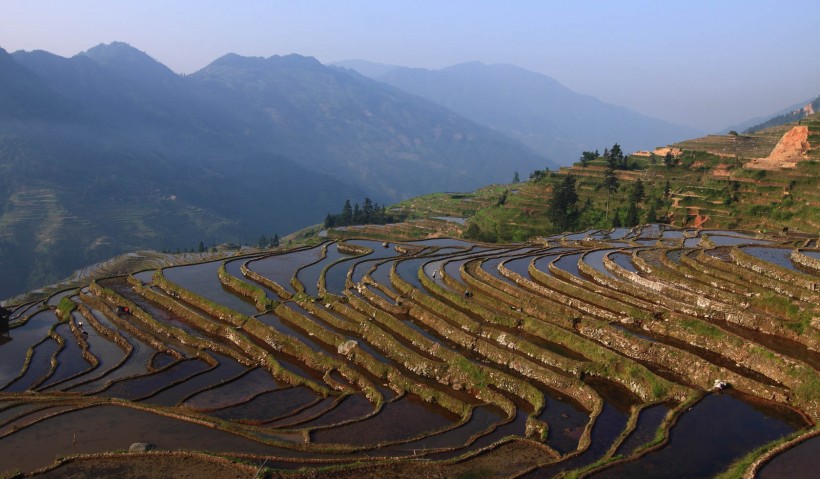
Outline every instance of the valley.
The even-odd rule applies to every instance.
[[[1,78],[1,170],[0,265],[6,271],[0,297],[12,296],[0,312],[0,477],[185,476],[325,478],[432,477],[582,478],[784,477],[816,471],[820,412],[820,202],[818,192],[820,120],[814,110],[769,121],[747,131],[701,137],[634,153],[615,142],[559,168],[520,143],[431,102],[302,55],[264,58],[227,54],[194,74],[181,77],[127,44],[101,45],[69,59],[42,52],[0,53],[0,62],[15,74]],[[95,262],[58,283],[54,272]]]

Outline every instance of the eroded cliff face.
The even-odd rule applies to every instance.
[[[795,168],[796,163],[805,159],[811,146],[808,140],[809,132],[809,128],[803,125],[799,125],[786,132],[774,148],[768,157],[755,159],[745,165],[744,168],[759,169]]]

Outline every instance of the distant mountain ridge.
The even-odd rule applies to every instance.
[[[753,133],[770,127],[788,124],[802,119],[819,111],[820,111],[820,95],[814,100],[793,106],[786,111],[771,117],[754,125],[744,129],[742,133]]]
[[[7,272],[0,280],[0,297],[60,279],[78,267],[128,251],[146,248],[183,248],[220,241],[252,242],[262,234],[282,233],[320,222],[327,212],[336,211],[347,198],[360,202],[366,195],[381,203],[439,190],[471,189],[490,182],[509,181],[515,171],[526,172],[549,163],[519,143],[433,103],[356,74],[324,66],[313,58],[293,55],[263,59],[226,55],[193,75],[181,76],[130,45],[112,42],[67,59],[44,51],[0,53],[0,270]]]
[[[356,60],[337,62],[337,66],[354,69],[401,89],[438,103],[468,118],[519,140],[541,155],[548,157],[562,165],[568,165],[577,160],[583,150],[594,150],[618,142],[627,151],[652,148],[703,134],[691,128],[672,124],[634,112],[626,108],[608,104],[591,96],[576,93],[549,77],[511,65],[502,64],[488,65],[478,62],[464,63],[437,70],[387,66]]]

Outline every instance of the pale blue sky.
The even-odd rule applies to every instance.
[[[553,77],[571,89],[663,119],[713,131],[820,95],[820,28],[815,27],[820,14],[820,0],[740,1],[662,1],[434,0],[358,0],[284,1],[143,0],[137,1],[85,0],[60,1],[4,0],[0,4],[0,46],[10,51],[42,49],[67,57],[103,42],[126,41],[180,73],[192,73],[227,52],[260,56],[294,53],[314,56],[324,63],[355,58],[414,67],[437,68],[467,61],[514,64]]]

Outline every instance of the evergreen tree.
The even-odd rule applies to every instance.
[[[638,178],[633,186],[632,196],[636,202],[640,202],[644,198],[645,194],[644,186],[642,180]]]
[[[619,144],[615,143],[611,149],[609,150],[608,165],[614,168],[626,169],[626,158]]]
[[[545,178],[546,178],[547,174],[547,170],[534,170],[530,175],[529,177],[531,181],[536,183],[539,182]]]
[[[620,220],[620,211],[621,210],[617,209],[613,212],[612,225],[613,228],[617,228],[622,226],[622,224]]]
[[[474,222],[470,221],[463,235],[464,239],[474,239],[476,240],[480,238],[481,232],[479,226]]]
[[[636,202],[631,200],[629,203],[624,221],[624,225],[630,227],[636,226],[639,222],[639,214]]]
[[[666,155],[664,157],[664,165],[667,167],[671,167],[674,163],[674,158],[672,154],[670,149],[670,151],[667,151]]]
[[[328,213],[325,219],[323,224],[325,229],[335,226],[335,216]]]
[[[280,245],[280,239],[278,236],[278,234],[274,234],[273,238],[271,241],[271,245],[274,247],[279,247]]]
[[[520,178],[518,170],[514,172],[513,183],[516,184],[520,182]]]
[[[198,252],[202,253],[206,251],[205,245],[204,245],[203,241],[200,241],[199,244],[198,248]]]
[[[596,189],[601,187],[605,188],[607,192],[606,209],[606,217],[608,219],[610,195],[618,189],[618,179],[614,172],[614,161],[611,155],[607,158],[608,166],[603,181]]]
[[[670,195],[670,183],[668,179],[667,179],[665,183],[664,192],[664,197],[668,199]]]
[[[364,201],[364,204],[362,212],[363,219],[362,224],[368,224],[372,222],[374,212],[374,208],[373,203],[371,199],[366,197]]]
[[[351,204],[348,198],[344,204],[340,220],[341,220],[341,225],[348,226],[352,224],[353,220],[353,212]]]
[[[601,185],[603,187],[610,193],[614,193],[618,188],[619,182],[617,177],[614,172],[614,167],[608,167],[605,173],[604,179]]]
[[[262,235],[258,241],[257,246],[261,248],[264,248],[269,246],[269,242],[268,238],[264,235]]]
[[[363,214],[358,203],[355,203],[352,216],[352,220],[351,224],[363,224]]]
[[[562,183],[553,188],[549,214],[552,222],[558,229],[565,231],[572,228],[574,222],[578,197],[576,189],[576,181],[573,175],[566,175]]]
[[[657,216],[657,206],[655,201],[650,202],[649,206],[646,212],[646,216],[645,223],[654,223],[658,221]]]
[[[587,164],[593,161],[599,157],[597,150],[595,152],[587,151],[582,152],[582,156],[580,158],[582,168],[586,168]]]

